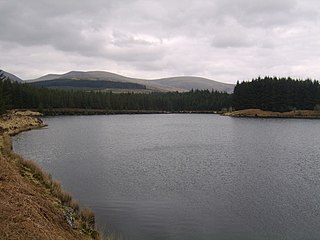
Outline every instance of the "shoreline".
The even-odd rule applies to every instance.
[[[40,118],[42,115],[36,112],[12,110],[0,117],[0,165],[1,169],[0,174],[0,239],[101,239],[100,233],[96,230],[94,213],[88,209],[80,209],[79,204],[73,200],[70,194],[64,191],[59,183],[52,179],[51,175],[42,170],[34,161],[26,160],[14,152],[12,148],[11,136],[34,129],[38,129],[47,126]]]
[[[192,111],[171,111],[149,110],[113,110],[91,109],[65,108],[60,108],[56,109],[47,109],[43,110],[44,116],[64,116],[99,115],[127,115],[150,114],[218,114],[222,116],[236,117],[245,118],[280,118],[311,119],[320,119],[320,111],[310,110],[296,110],[288,112],[278,112],[266,111],[258,109],[247,109],[229,112],[215,111],[206,110]]]
[[[241,110],[225,113],[221,115],[225,116],[243,118],[274,118],[293,119],[320,119],[320,111],[310,110],[296,110],[288,112],[278,112],[266,111],[258,109],[243,109],[245,110]]]
[[[222,112],[216,111],[209,111],[205,110],[195,111],[173,111],[151,110],[114,110],[92,109],[70,108],[56,108],[54,109],[45,109],[41,110],[44,116],[48,116],[79,115],[104,115],[137,114],[219,114]],[[35,109],[33,109],[33,111],[38,111]],[[24,110],[26,109],[22,109],[22,111]]]

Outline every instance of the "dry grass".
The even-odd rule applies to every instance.
[[[92,210],[88,209],[89,208],[85,208],[80,211],[81,227],[83,231],[87,234],[91,235],[94,238],[98,237],[96,231],[93,231],[93,230],[95,227],[95,216]]]
[[[45,126],[41,119],[38,118],[36,113],[29,111],[12,111],[7,114],[2,115],[0,118],[0,125],[1,133],[5,132],[9,134],[10,135],[14,135],[19,133],[22,131],[24,131]]]
[[[95,216],[93,212],[91,212],[93,211],[87,208],[85,208],[81,210],[80,215],[81,219],[85,221],[90,227],[94,227],[95,225]]]
[[[298,110],[287,112],[279,112],[265,111],[258,109],[244,109],[246,110],[242,110],[226,113],[225,112],[224,116],[241,117],[252,117],[271,118],[320,118],[320,111],[308,110]]]
[[[85,209],[80,211],[79,204],[71,199],[73,198],[67,192],[63,191],[60,184],[53,180],[51,176],[43,171],[38,165],[31,161],[27,160],[12,152],[12,147],[10,138],[8,134],[13,134],[10,127],[0,136],[0,146],[1,148],[0,161],[0,240],[4,239],[43,240],[91,239],[101,239],[98,232],[95,229],[95,219],[92,211]],[[20,128],[14,128],[15,133],[25,129],[25,124],[29,127],[29,123],[24,123]],[[37,122],[41,126],[42,122]],[[15,123],[18,119],[14,118]]]
[[[78,231],[73,230],[66,221],[63,210],[55,205],[55,199],[47,192],[45,188],[40,185],[32,184],[32,181],[27,181],[24,177],[20,175],[18,167],[13,165],[1,156],[0,159],[1,170],[0,177],[0,207],[1,211],[0,218],[0,239],[74,239],[88,239],[90,238]]]

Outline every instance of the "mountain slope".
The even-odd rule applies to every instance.
[[[29,81],[33,82],[38,81],[42,81],[58,79],[64,78],[76,80],[106,80],[118,82],[129,82],[136,79],[134,79],[123,76],[109,72],[99,71],[90,71],[86,72],[78,71],[70,71],[70,72],[63,74],[49,74],[36,79],[30,80]]]
[[[23,81],[23,80],[13,74],[9,73],[10,72],[3,71],[3,74],[7,77],[12,81],[14,81],[22,83]]]
[[[58,79],[47,80],[41,81],[31,82],[30,84],[34,86],[49,88],[60,89],[72,89],[93,90],[115,89],[138,89],[143,90],[147,88],[143,85],[135,83],[127,82],[119,82],[104,80],[78,80],[62,78]]]
[[[99,71],[90,71],[86,72],[78,71],[72,71],[67,73],[59,75],[60,74],[49,74],[39,78],[27,81],[31,83],[42,81],[55,80],[61,79],[78,80],[105,81],[114,82],[133,83],[145,86],[146,91],[148,92],[152,91],[157,92],[164,92],[177,91],[182,92],[187,90],[174,87],[161,85],[155,82],[147,80],[132,78],[127,77],[109,72]]]
[[[205,90],[207,89],[211,91],[213,89],[221,92],[225,92],[232,93],[234,88],[234,85],[215,81],[204,78],[198,77],[184,76],[186,77],[179,77],[165,78],[156,80],[152,80],[155,82],[161,85],[168,86],[190,90],[194,89]]]
[[[101,71],[90,71],[86,72],[78,71],[73,71],[63,74],[49,74],[39,78],[27,81],[31,83],[43,81],[68,79],[69,80],[102,81],[117,82],[128,83],[132,83],[139,84],[145,86],[145,91],[162,92],[168,92],[173,91],[184,92],[189,91],[192,89],[202,89],[215,90],[229,93],[233,92],[234,86],[233,84],[228,84],[211,80],[204,78],[187,76],[185,77],[178,77],[166,78],[151,80],[132,78],[127,77],[109,72]]]

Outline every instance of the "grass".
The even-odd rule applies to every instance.
[[[72,210],[66,214],[73,215],[74,221],[78,223],[73,223],[73,228],[79,228],[80,225],[80,231],[90,236],[94,239],[100,239],[99,234],[95,229],[95,216],[93,211],[87,208],[80,209],[79,203],[73,200],[71,195],[67,192],[63,190],[60,183],[52,179],[51,175],[47,173],[42,169],[34,162],[30,160],[25,160],[18,155],[11,152],[12,157],[17,160],[19,167],[21,175],[27,178],[37,184],[44,186],[50,193],[54,197],[58,200],[59,205],[67,207]]]
[[[48,239],[66,240],[73,239],[103,239],[95,227],[95,217],[93,212],[88,209],[81,209],[78,202],[74,201],[69,193],[65,192],[57,181],[53,180],[51,175],[42,170],[37,164],[32,161],[24,159],[12,151],[12,146],[10,137],[7,133],[3,133],[0,137],[0,151],[1,149],[0,159],[0,239],[33,239],[45,240]]]
[[[98,232],[94,230],[95,226],[95,216],[92,210],[88,209],[89,208],[85,208],[80,211],[81,227],[82,231],[83,231],[87,234],[91,235],[94,239],[97,239],[99,236]]]
[[[296,110],[288,112],[279,112],[265,111],[258,109],[243,109],[245,110],[241,110],[227,113],[223,114],[226,116],[239,117],[252,117],[271,118],[320,118],[320,111],[310,110]]]

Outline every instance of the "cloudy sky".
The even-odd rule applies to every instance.
[[[224,82],[234,83],[238,80],[246,80],[259,76],[289,76],[301,78],[320,79],[320,1],[316,0],[88,0],[0,0],[0,68],[15,74],[24,79],[36,78],[48,73],[62,73],[72,70],[104,70],[132,77],[149,79],[181,75],[201,76]]]

